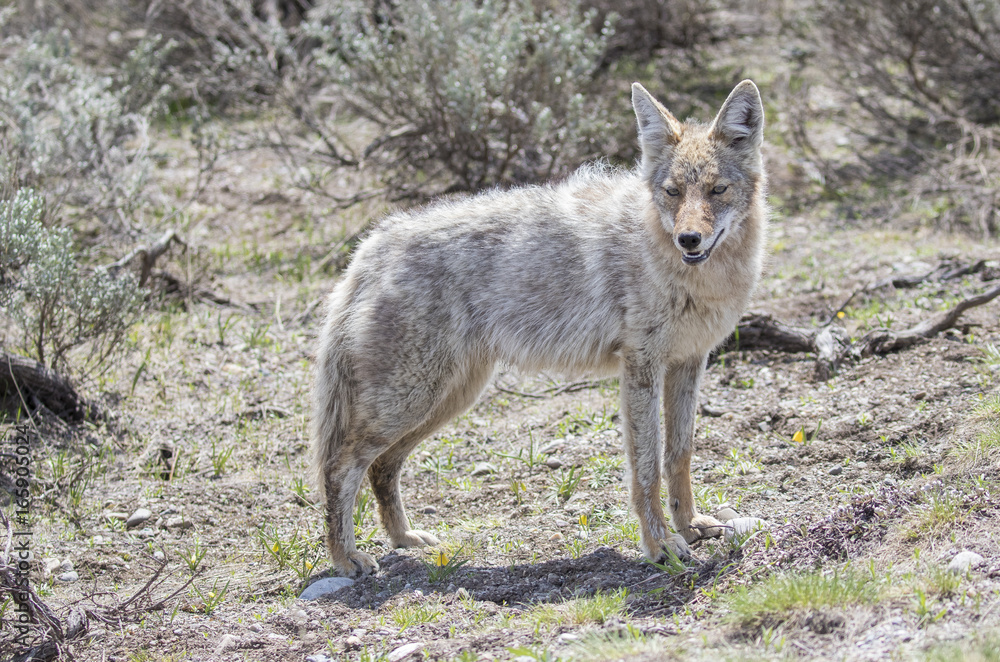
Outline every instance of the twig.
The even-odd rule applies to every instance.
[[[157,259],[163,255],[170,247],[174,243],[180,244],[186,252],[187,244],[180,239],[174,229],[165,232],[158,241],[148,247],[139,247],[117,261],[102,268],[112,276],[116,276],[121,269],[128,266],[137,256],[142,258],[140,269],[139,286],[145,286]]]

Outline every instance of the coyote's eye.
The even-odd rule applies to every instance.
[[[723,185],[717,185],[712,189],[712,193],[715,194],[720,194],[724,193],[727,189],[727,186]]]
[[[668,187],[670,188],[666,188],[666,193],[670,196],[678,196],[680,192],[679,193],[679,189],[672,187]]]

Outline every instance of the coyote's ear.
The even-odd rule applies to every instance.
[[[675,145],[680,139],[681,123],[640,84],[636,81],[632,86],[632,103],[638,122],[639,141],[644,159],[656,157],[669,147]]]
[[[744,80],[735,87],[721,108],[712,125],[712,134],[733,146],[741,146],[759,148],[763,141],[764,113],[758,89],[752,81]]]

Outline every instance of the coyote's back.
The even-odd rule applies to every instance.
[[[643,552],[654,561],[667,549],[685,555],[686,543],[702,535],[719,535],[718,522],[695,511],[688,474],[698,385],[707,353],[733,330],[760,276],[766,219],[761,155],[763,113],[756,87],[746,80],[734,90],[711,125],[680,123],[638,84],[632,86],[643,156],[641,166],[630,172],[599,166],[586,168],[560,184],[489,193],[391,216],[378,225],[358,248],[351,265],[328,300],[328,315],[320,341],[314,404],[314,467],[327,504],[328,545],[335,568],[348,576],[377,569],[374,558],[355,549],[351,514],[366,471],[379,505],[381,519],[394,546],[437,544],[434,535],[409,528],[398,487],[403,460],[422,439],[473,404],[500,361],[528,370],[549,369],[567,372],[621,375],[623,426],[633,505],[640,520]],[[670,534],[660,503],[661,462],[665,464],[673,521],[679,534]],[[667,444],[661,442],[659,401],[664,395]]]

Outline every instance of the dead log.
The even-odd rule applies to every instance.
[[[851,342],[842,328],[829,324],[811,329],[788,326],[766,314],[750,313],[743,316],[734,335],[721,346],[720,351],[753,350],[765,350],[790,353],[816,353],[815,378],[824,381],[833,375],[841,363],[850,359],[884,354],[905,349],[955,326],[963,313],[972,308],[983,305],[1000,296],[1000,285],[978,295],[965,298],[949,310],[938,313],[903,331],[895,332],[885,328],[873,330],[855,342]]]
[[[0,353],[0,395],[17,403],[28,410],[37,410],[43,407],[67,422],[79,422],[88,417],[97,419],[100,415],[96,406],[86,403],[73,387],[68,379],[33,359],[4,353]]]

